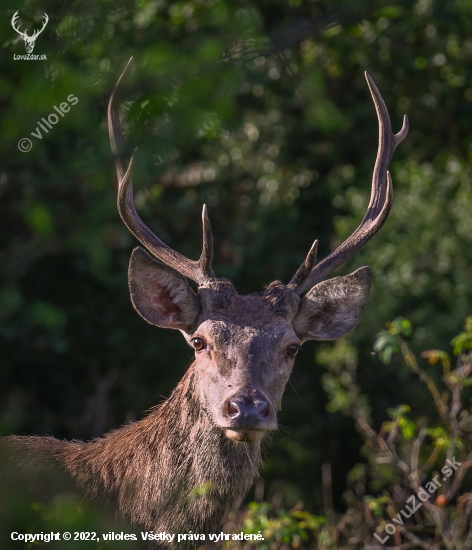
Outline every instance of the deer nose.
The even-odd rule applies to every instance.
[[[265,400],[256,398],[256,399],[240,396],[242,397],[234,397],[229,401],[227,411],[230,419],[237,422],[239,425],[247,427],[256,425],[267,420],[269,416],[269,405]]]

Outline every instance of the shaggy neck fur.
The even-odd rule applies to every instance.
[[[44,455],[52,455],[63,464],[89,498],[105,500],[115,505],[119,515],[137,527],[156,532],[179,533],[191,531],[195,533],[214,533],[220,531],[223,518],[237,499],[243,497],[257,476],[261,460],[260,443],[237,443],[230,440],[214,425],[195,397],[193,365],[167,401],[153,409],[145,419],[125,426],[89,443],[60,441],[53,438],[37,437],[14,437],[13,441]],[[207,494],[201,495],[195,489],[204,486]]]

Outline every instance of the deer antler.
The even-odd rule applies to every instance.
[[[315,265],[318,240],[314,243],[305,260],[287,286],[300,295],[323,279],[331,272],[342,264],[370,240],[377,231],[381,228],[389,214],[392,203],[392,180],[388,169],[395,149],[407,136],[409,126],[407,117],[405,114],[402,128],[398,134],[392,134],[390,118],[384,101],[370,75],[366,71],[365,75],[374,102],[378,118],[379,128],[379,145],[373,175],[371,197],[367,211],[359,227],[339,247],[320,262]]]
[[[22,36],[23,39],[28,39],[31,41],[36,39],[46,26],[49,20],[48,16],[45,12],[43,17],[44,19],[42,28],[40,30],[34,31],[33,35],[30,38],[26,32],[21,32],[17,25],[17,21],[19,17],[19,11],[17,10],[12,17],[11,24],[15,31]]]
[[[14,14],[11,21],[11,24],[13,28],[23,39],[28,38],[29,38],[26,32],[21,32],[18,27],[17,25],[17,21],[19,17],[19,11],[17,10]]]
[[[213,255],[213,238],[206,206],[204,205],[202,214],[203,228],[203,244],[201,256],[198,261],[191,260],[168,246],[153,233],[144,223],[136,211],[133,198],[132,175],[135,159],[134,153],[125,172],[119,155],[124,150],[124,140],[117,105],[117,91],[133,60],[132,56],[117,83],[109,101],[108,114],[108,123],[111,148],[114,156],[118,180],[118,210],[123,221],[130,231],[153,255],[166,264],[172,267],[185,276],[201,285],[215,279],[211,264]]]
[[[31,38],[35,40],[44,29],[46,26],[49,20],[48,15],[45,13],[43,17],[44,19],[43,25],[41,29],[34,32]]]

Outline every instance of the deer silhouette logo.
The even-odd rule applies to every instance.
[[[18,27],[17,22],[19,15],[18,16],[18,9],[13,16],[11,22],[13,29],[22,37],[25,42],[25,45],[27,53],[30,54],[33,52],[36,39],[46,26],[49,20],[48,15],[44,13],[43,21],[43,25],[41,29],[34,31],[33,36],[28,36],[27,32],[21,32]]]

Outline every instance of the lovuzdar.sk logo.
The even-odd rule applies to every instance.
[[[41,29],[35,30],[30,37],[27,33],[21,31],[18,26],[18,21],[19,15],[18,9],[13,16],[11,22],[13,29],[24,39],[27,55],[18,55],[14,54],[14,60],[46,60],[47,58],[45,54],[39,55],[33,55],[32,51],[33,52],[36,40],[41,32],[43,31],[47,24],[49,20],[48,16],[45,12],[43,18],[43,23]]]

